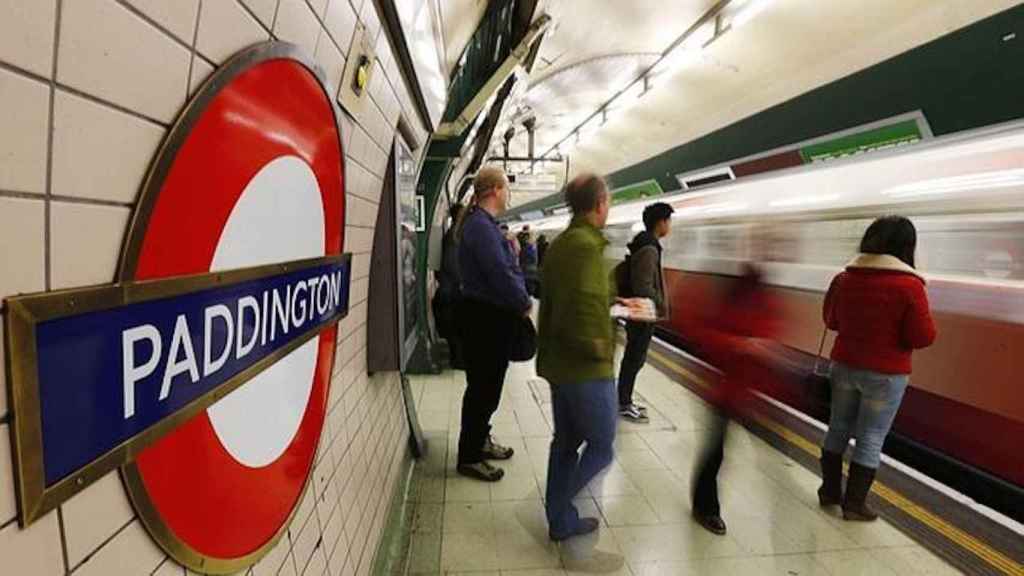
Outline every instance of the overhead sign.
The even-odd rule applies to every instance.
[[[283,535],[308,483],[326,412],[339,321],[348,311],[351,259],[342,252],[344,213],[344,160],[336,111],[314,67],[289,44],[267,43],[246,51],[229,61],[206,83],[172,129],[149,173],[126,240],[116,284],[18,297],[7,299],[7,358],[14,409],[13,427],[20,520],[25,526],[119,466],[131,499],[149,533],[175,560],[201,573],[234,573],[258,561]]]
[[[799,151],[804,161],[810,163],[819,162],[912,144],[925,138],[916,118],[843,136],[802,147]]]

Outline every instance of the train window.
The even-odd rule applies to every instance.
[[[702,229],[701,248],[700,255],[708,258],[743,259],[747,258],[746,241],[746,225],[727,225],[725,226],[711,226]]]
[[[1010,215],[975,215],[964,217],[936,217],[914,218],[918,229],[918,250],[917,257],[919,268],[931,274],[984,278],[996,280],[1024,280],[1024,214]]]
[[[809,264],[829,266],[841,266],[853,258],[858,253],[859,243],[864,232],[871,220],[859,219],[840,220],[807,222],[801,224],[800,251],[800,261]]]

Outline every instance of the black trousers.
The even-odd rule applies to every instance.
[[[627,342],[620,368],[618,383],[619,403],[621,407],[632,403],[636,377],[646,361],[647,353],[654,331],[654,324],[641,322],[626,322]]]
[[[458,464],[473,464],[483,460],[482,449],[491,429],[490,420],[499,405],[509,361],[509,339],[515,314],[485,302],[465,299],[461,303],[457,314],[462,346],[462,360],[466,370],[467,387],[463,398],[458,456]]]
[[[717,477],[724,458],[724,447],[728,420],[723,413],[717,412],[708,435],[696,468],[693,486],[693,497],[692,508],[694,513],[705,516],[720,516],[720,505],[717,486]]]

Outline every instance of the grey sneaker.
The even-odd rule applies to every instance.
[[[646,413],[642,411],[634,404],[623,406],[620,407],[619,414],[625,419],[635,423],[649,423],[649,418]]]
[[[487,462],[480,462],[471,464],[459,464],[457,467],[457,472],[464,476],[470,477],[487,482],[496,482],[502,479],[505,472],[501,469],[493,466]]]
[[[514,450],[510,447],[503,446],[495,442],[491,436],[489,436],[485,441],[482,451],[483,457],[490,460],[508,460],[513,456]]]

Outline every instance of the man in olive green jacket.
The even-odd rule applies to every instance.
[[[547,249],[542,274],[542,297],[539,315],[537,370],[551,384],[554,436],[551,447],[546,492],[546,509],[551,539],[558,541],[595,531],[600,523],[594,518],[580,518],[572,502],[577,493],[612,461],[618,403],[614,375],[614,330],[609,310],[614,296],[603,253],[608,242],[602,232],[609,212],[609,192],[603,179],[594,175],[581,175],[567,185],[565,195],[574,215],[571,225]],[[585,441],[586,448],[581,457],[577,451]]]

